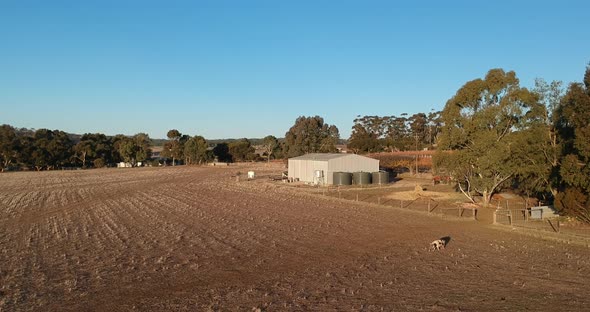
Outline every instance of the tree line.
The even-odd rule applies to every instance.
[[[271,135],[257,141],[255,145],[247,138],[233,140],[208,142],[203,136],[182,134],[174,128],[167,132],[167,139],[163,141],[159,159],[152,159],[152,151],[153,143],[148,134],[141,133],[131,136],[120,135],[110,136],[99,133],[88,133],[81,135],[69,134],[60,130],[16,128],[7,124],[0,126],[0,170],[4,171],[8,169],[15,170],[25,169],[44,170],[60,169],[72,167],[85,168],[98,168],[112,166],[120,162],[125,162],[134,166],[151,162],[153,166],[162,159],[165,164],[185,164],[190,165],[216,161],[225,162],[270,160],[316,152],[334,152],[339,141],[339,134],[337,128],[324,122],[323,118],[318,116],[309,117],[301,116],[296,119],[295,123],[285,135],[285,139],[279,139]]]
[[[410,116],[406,113],[400,114],[400,116],[358,116],[353,121],[354,123],[347,147],[355,153],[372,153],[386,151],[393,151],[416,150],[426,148],[431,148],[436,144],[436,140],[441,130],[442,124],[441,111],[432,111],[429,113],[417,113]]]
[[[149,136],[144,133],[139,133],[133,136],[118,135],[110,137],[100,133],[88,133],[81,136],[72,135],[59,130],[40,129],[34,130],[13,127],[7,124],[0,126],[0,170],[25,168],[39,170],[47,170],[74,167],[93,167],[100,168],[123,161],[135,164],[149,159],[151,153]]]

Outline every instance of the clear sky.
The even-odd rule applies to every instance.
[[[183,134],[202,135],[208,139],[275,136],[282,138],[298,116],[319,115],[339,128],[343,138],[348,138],[356,115],[395,115],[442,110],[447,100],[467,81],[484,76],[490,68],[499,68],[515,71],[523,86],[531,88],[536,77],[567,82],[581,81],[590,57],[590,1],[349,1],[343,0],[283,1],[279,0],[257,1],[144,1],[58,1],[0,0],[0,121],[17,127],[58,129],[74,133],[100,132],[108,135],[146,132],[153,138],[165,138],[168,129],[177,129]]]

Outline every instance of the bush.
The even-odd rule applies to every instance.
[[[104,159],[100,158],[96,159],[95,159],[93,163],[95,168],[101,168],[105,167],[106,162],[105,161]]]

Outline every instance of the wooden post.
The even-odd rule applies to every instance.
[[[493,214],[493,224],[497,224],[497,211],[494,211]]]
[[[356,194],[356,199],[357,203],[359,200],[359,196],[360,195]]]
[[[427,210],[428,208],[428,213],[432,212],[431,211],[431,200],[429,197],[428,201],[428,205]]]

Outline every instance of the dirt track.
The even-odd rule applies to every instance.
[[[224,168],[171,167],[163,168],[93,170],[70,172],[12,173],[0,174],[0,311],[105,311],[208,311],[250,311],[254,308],[269,311],[385,311],[398,310],[457,311],[575,311],[590,310],[590,248],[547,241],[499,230],[471,222],[442,220],[395,209],[372,206],[303,194],[278,185],[253,181],[236,182],[231,176],[238,170],[245,172],[248,168],[232,167]],[[443,236],[452,237],[448,248],[440,252],[428,252],[430,241]],[[265,167],[258,167],[257,173],[264,174]]]

